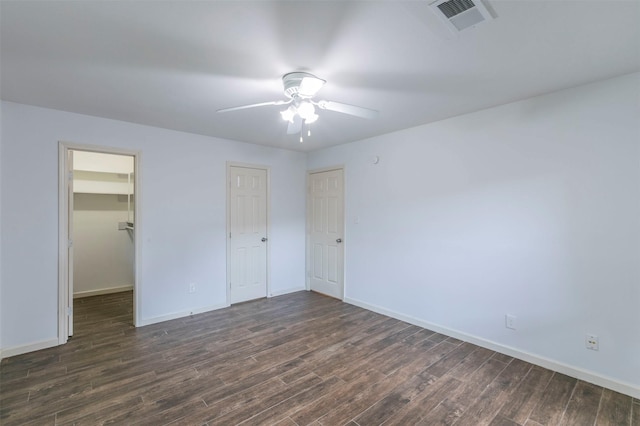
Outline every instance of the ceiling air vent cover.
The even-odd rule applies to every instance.
[[[493,19],[492,15],[486,6],[479,0],[437,0],[429,5],[432,9],[454,33],[456,33],[479,24],[479,23]]]

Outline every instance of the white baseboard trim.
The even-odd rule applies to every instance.
[[[275,297],[300,291],[304,291],[307,289],[303,286],[299,287],[289,288],[288,289],[280,290],[275,292],[271,292],[269,296],[267,297]]]
[[[100,295],[129,291],[133,290],[133,285],[129,285],[125,286],[113,287],[103,289],[74,292],[73,298],[75,299],[80,298],[93,296]]]
[[[58,338],[54,338],[28,344],[0,350],[0,359],[6,358],[22,354],[52,347],[59,345]]]
[[[635,398],[640,398],[640,387],[633,384],[624,382],[586,370],[508,346],[452,329],[435,324],[407,315],[375,305],[370,304],[353,298],[345,297],[344,302],[427,329],[495,351],[502,353],[550,370],[625,394]]]
[[[224,308],[231,306],[227,304],[221,304],[219,305],[214,305],[187,311],[178,312],[166,315],[145,319],[141,319],[137,321],[136,327],[140,327],[153,324],[176,319],[187,317],[189,316],[216,310]]]

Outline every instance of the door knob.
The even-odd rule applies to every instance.
[[[264,236],[261,240],[262,242],[266,242],[267,240],[266,236],[265,238]]]
[[[341,243],[342,241],[341,237],[340,239],[339,237],[337,240],[336,238],[336,243]]]

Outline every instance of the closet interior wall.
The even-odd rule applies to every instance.
[[[74,298],[132,290],[134,283],[134,251],[133,228],[134,224],[133,211],[134,198],[133,189],[133,157],[127,156],[79,151],[74,151],[73,168],[74,197],[73,220],[73,237],[74,255],[73,280]]]

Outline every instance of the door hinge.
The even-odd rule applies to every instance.
[[[232,238],[231,234],[232,235],[230,231],[229,236],[230,240]]]
[[[68,173],[68,180],[72,181],[73,179],[73,173],[74,172],[70,171]]]
[[[73,246],[73,240],[69,239],[68,240],[68,248],[74,247]]]
[[[67,316],[71,316],[73,313],[73,308],[71,307],[67,307]]]

